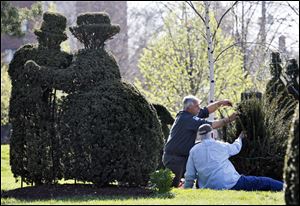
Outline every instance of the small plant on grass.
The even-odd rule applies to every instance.
[[[171,187],[173,179],[175,176],[173,172],[169,169],[161,169],[151,173],[150,178],[150,184],[158,194],[170,193],[168,192],[170,192],[172,188]]]

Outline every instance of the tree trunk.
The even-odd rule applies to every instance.
[[[213,45],[210,25],[209,9],[210,5],[209,1],[204,1],[205,9],[205,21],[206,33],[206,37],[208,45],[208,61],[210,73],[209,77],[210,79],[210,87],[209,100],[209,104],[214,102],[214,95],[215,91],[214,86],[215,88],[214,73],[214,64],[213,49]],[[209,117],[209,120],[213,120],[215,115],[214,113],[211,113]]]

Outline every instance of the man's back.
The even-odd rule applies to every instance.
[[[207,108],[205,108],[200,110],[200,111],[197,117],[188,112],[184,111],[180,111],[177,115],[174,123],[170,131],[170,135],[167,142],[165,146],[165,152],[169,154],[188,157],[190,149],[192,148],[195,142],[196,134],[198,127],[202,124],[203,124],[207,123],[212,124],[201,118],[205,118],[208,117],[208,112]]]
[[[186,174],[186,181],[190,181],[192,179],[198,178],[199,186],[200,188],[221,189],[229,189],[234,186],[240,177],[240,176],[228,158],[236,154],[240,151],[242,145],[240,139],[238,139],[232,144],[216,141],[212,138],[203,140],[201,143],[195,145],[191,150],[187,165]]]

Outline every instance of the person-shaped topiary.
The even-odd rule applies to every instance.
[[[51,77],[53,87],[61,89],[69,94],[63,101],[60,117],[61,121],[59,129],[62,140],[64,171],[66,179],[75,178],[82,181],[89,181],[101,186],[116,181],[120,184],[129,185],[146,185],[150,174],[155,170],[160,159],[160,152],[163,142],[163,136],[160,123],[154,108],[134,86],[122,81],[117,63],[113,55],[105,50],[105,41],[111,38],[120,31],[119,25],[111,25],[108,14],[100,12],[96,13],[87,13],[79,15],[77,19],[77,26],[71,27],[70,31],[80,42],[84,44],[84,48],[74,55],[73,62],[68,68],[58,71],[40,67],[32,61],[27,62],[26,66],[33,69],[37,72],[48,70],[47,77]]]
[[[67,67],[71,62],[72,56],[67,53],[60,50],[60,43],[67,39],[65,32],[66,24],[66,18],[58,13],[45,12],[43,16],[43,21],[40,29],[34,30],[38,40],[38,45],[28,44],[23,46],[16,51],[10,64],[8,72],[12,81],[12,93],[10,103],[9,119],[13,130],[11,138],[10,151],[10,164],[14,177],[19,177],[27,183],[34,183],[38,184],[55,182],[62,177],[61,166],[59,160],[58,140],[55,131],[55,114],[56,108],[55,91],[46,84],[41,84],[41,79],[28,76],[28,72],[24,65],[26,61],[33,60],[39,64],[44,66],[51,67],[54,69]],[[35,70],[31,70],[32,74],[34,75]]]
[[[268,99],[270,103],[273,101],[278,105],[275,111],[273,112],[278,113],[284,110],[286,114],[284,117],[284,119],[290,122],[292,118],[294,111],[297,102],[294,100],[293,96],[289,94],[283,82],[280,77],[282,73],[282,68],[281,63],[280,54],[274,51],[271,55],[270,71],[272,75],[272,77],[266,86],[266,91],[265,95]],[[286,72],[290,73],[289,71]]]

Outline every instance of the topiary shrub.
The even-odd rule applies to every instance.
[[[287,65],[285,74],[286,81],[285,85],[290,94],[297,100],[299,99],[299,67],[296,60],[295,59],[291,59],[288,61],[288,65]]]
[[[162,129],[164,137],[164,144],[166,143],[169,135],[170,130],[169,126],[173,125],[174,119],[168,110],[163,105],[157,104],[153,104],[154,107],[158,115],[160,122],[162,126]],[[160,162],[158,166],[158,169],[164,168],[164,166],[162,160],[163,152],[163,148],[160,152]]]
[[[266,86],[266,91],[265,96],[268,98],[269,102],[276,101],[277,106],[274,111],[275,113],[279,113],[280,111],[285,110],[285,114],[283,118],[288,121],[290,122],[292,118],[297,102],[293,97],[293,96],[289,94],[284,83],[280,77],[282,74],[283,67],[282,69],[280,55],[281,54],[273,52],[271,55],[270,71],[272,75],[272,77]],[[286,70],[287,75],[291,77],[292,77],[293,81],[297,76],[294,67],[298,65],[292,64],[288,64],[288,66]]]
[[[61,165],[59,159],[60,153],[60,149],[56,133],[56,111],[55,90],[45,84],[41,84],[41,79],[29,77],[27,69],[24,65],[26,61],[33,60],[41,65],[56,68],[63,68],[68,66],[71,62],[72,56],[64,52],[60,51],[60,43],[68,38],[64,31],[66,27],[66,18],[59,14],[46,12],[43,16],[43,21],[41,29],[34,31],[38,38],[38,45],[26,45],[17,50],[13,57],[8,70],[12,83],[12,92],[10,102],[9,118],[12,125],[12,132],[10,148],[10,163],[12,172],[15,177],[19,177],[27,183],[34,183],[38,184],[55,182],[62,177]]]
[[[289,136],[286,155],[285,156],[284,176],[285,188],[284,186],[285,196],[285,201],[287,205],[299,205],[299,103],[295,111],[296,111]]]
[[[286,149],[288,125],[283,120],[284,112],[276,114],[273,112],[277,105],[275,104],[270,104],[264,97],[261,100],[254,98],[244,100],[238,105],[237,110],[239,113],[239,118],[236,120],[233,128],[228,128],[228,141],[232,143],[242,130],[247,132],[247,138],[243,139],[243,146],[240,153],[230,158],[238,172],[245,175],[264,176],[271,177],[278,180],[282,180],[284,160],[284,157]]]
[[[49,68],[41,67],[34,62],[28,61],[25,66],[35,71],[38,77],[55,88],[60,89],[68,93],[66,97],[62,99],[59,115],[60,120],[59,129],[62,151],[62,162],[64,166],[64,179],[74,179],[92,182],[100,186],[116,181],[123,185],[146,185],[151,172],[155,171],[160,159],[160,154],[163,144],[163,136],[160,123],[155,110],[133,85],[121,81],[118,65],[113,55],[107,52],[104,47],[107,39],[118,33],[120,29],[118,25],[111,25],[108,13],[86,13],[78,16],[77,22],[78,26],[69,28],[72,33],[86,47],[75,54],[71,65],[64,69],[53,70]]]

